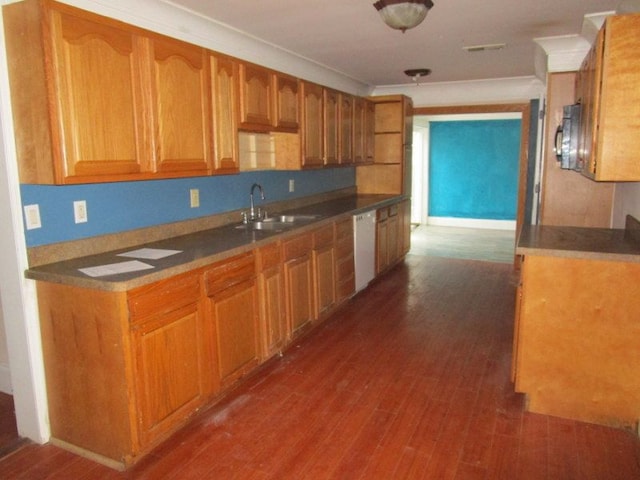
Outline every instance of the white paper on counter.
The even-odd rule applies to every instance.
[[[135,250],[118,254],[116,255],[118,256],[134,258],[147,259],[151,259],[155,260],[167,257],[182,252],[181,250],[158,249],[148,248],[142,248]]]
[[[125,273],[150,269],[154,268],[153,266],[136,260],[103,265],[78,269],[81,272],[92,277],[98,277]]]

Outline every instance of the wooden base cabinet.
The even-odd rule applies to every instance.
[[[640,379],[636,368],[640,363],[640,320],[637,315],[640,310],[640,264],[632,262],[555,257],[538,255],[525,255],[521,268],[521,280],[516,307],[513,372],[516,391],[527,394],[527,409],[533,412],[613,426],[636,426],[640,415]]]
[[[353,221],[351,217],[338,221],[335,224],[336,264],[335,268],[336,274],[336,303],[340,303],[350,297],[355,291],[355,275],[354,252],[354,244]]]
[[[313,267],[311,255],[312,243],[311,234],[303,234],[283,241],[283,253],[286,297],[286,307],[288,327],[292,337],[301,333],[314,319],[314,310]]]
[[[225,387],[257,365],[261,357],[257,283],[255,275],[255,265],[253,252],[227,260],[208,268],[205,273],[205,288],[208,299],[207,322],[212,331],[211,338],[215,339],[215,350],[218,378],[221,386]]]
[[[290,335],[287,327],[285,301],[285,284],[280,241],[257,249],[256,255],[259,291],[260,321],[263,343],[262,358],[268,358],[282,351]]]
[[[325,316],[334,307],[336,296],[335,254],[334,237],[334,224],[329,224],[313,232],[313,253],[312,251],[314,282],[314,299],[314,315],[315,319],[319,319]]]

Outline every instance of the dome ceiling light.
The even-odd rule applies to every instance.
[[[414,82],[418,85],[420,84],[420,79],[431,74],[431,70],[427,68],[418,68],[414,69],[408,69],[404,71],[405,75],[411,77]]]
[[[408,29],[413,28],[420,24],[425,18],[428,12],[434,5],[431,0],[379,0],[373,4],[386,24],[392,28],[400,30],[404,33]]]

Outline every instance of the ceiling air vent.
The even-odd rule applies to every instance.
[[[498,50],[502,49],[506,47],[506,43],[498,43],[494,44],[475,45],[469,46],[463,46],[462,48],[468,52],[477,52],[491,50]]]

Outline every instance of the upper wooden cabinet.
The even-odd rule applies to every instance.
[[[29,0],[5,6],[3,11],[21,183],[71,184],[201,175],[209,172],[211,151],[210,126],[209,73],[202,48],[157,35],[120,22],[54,2]]]
[[[339,147],[340,125],[340,95],[337,91],[325,88],[324,91],[324,141],[325,165],[330,166],[337,166],[340,162],[340,151]]]
[[[322,86],[308,82],[301,82],[301,101],[302,123],[301,135],[302,153],[302,159],[301,164],[303,168],[308,167],[320,167],[324,165],[324,126],[323,109],[324,95]]]
[[[608,17],[598,35],[595,44],[585,59],[578,76],[576,92],[577,100],[582,106],[579,158],[582,164],[584,174],[596,180],[607,181],[640,181],[640,163],[637,158],[637,153],[640,148],[640,85],[640,52],[637,47],[640,43],[640,13]]]
[[[145,102],[142,81],[142,66],[146,53],[144,40],[138,33],[117,22],[58,4],[30,1],[7,5],[3,9],[17,151],[21,182],[59,184],[110,180],[118,178],[137,178],[152,170],[149,121],[145,116]]]
[[[353,126],[354,104],[354,97],[348,94],[342,93],[340,97],[340,164],[347,165],[354,163],[353,148]]]
[[[274,129],[278,131],[297,133],[299,129],[300,118],[299,109],[299,82],[297,78],[276,72],[274,74],[274,87],[275,91],[274,96],[274,117],[275,121],[274,125]]]
[[[156,169],[160,172],[168,174],[178,173],[182,175],[207,175],[211,167],[211,129],[210,72],[207,53],[203,48],[163,37],[151,36],[150,45],[152,53],[153,105],[156,158]]]
[[[272,72],[264,67],[244,62],[239,62],[239,128],[254,131],[267,131],[271,130],[275,122],[274,117],[274,91],[273,84],[274,78]]]
[[[210,53],[210,59],[213,106],[212,110],[214,146],[214,155],[213,168],[216,173],[236,173],[239,169],[239,151],[237,129],[237,116],[236,103],[238,98],[237,89],[238,65],[235,59],[223,55]]]
[[[359,193],[398,194],[411,195],[411,160],[413,113],[412,101],[408,96],[396,95],[368,98],[375,104],[375,118],[374,122],[369,121],[369,125],[373,124],[375,129],[374,162],[356,170],[356,181]]]

